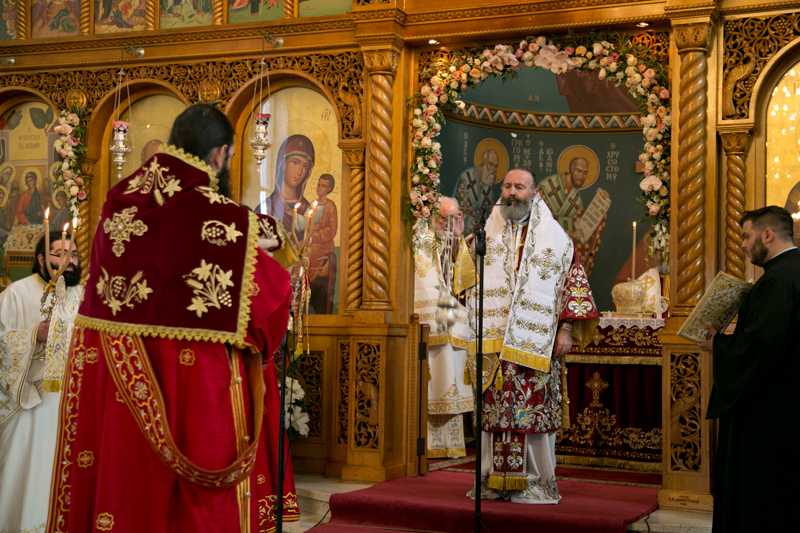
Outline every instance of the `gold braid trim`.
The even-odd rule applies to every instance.
[[[255,283],[254,277],[258,254],[258,245],[259,229],[257,216],[250,211],[248,218],[247,249],[239,299],[239,313],[236,332],[229,332],[216,330],[176,327],[126,323],[88,317],[78,314],[75,320],[75,325],[103,333],[109,333],[117,335],[136,335],[176,339],[197,340],[232,344],[241,350],[247,347],[244,341],[248,324],[250,320],[250,297],[253,293]]]
[[[662,366],[662,357],[634,356],[606,356],[586,355],[574,354],[565,356],[566,363],[591,364],[608,364],[631,365],[643,365]]]
[[[502,351],[500,356],[502,360],[544,372],[549,372],[551,363],[550,358],[527,352],[506,346],[502,346]]]
[[[431,347],[449,344],[454,347],[468,350],[469,346],[475,344],[469,341],[450,335],[433,335],[429,337],[428,346]]]
[[[661,461],[652,463],[620,459],[597,457],[585,457],[561,455],[556,455],[557,463],[565,465],[573,464],[576,465],[609,467],[641,472],[658,473],[662,473],[662,465]]]
[[[210,187],[217,191],[219,190],[218,181],[216,174],[207,163],[203,161],[193,154],[186,153],[183,149],[179,149],[172,145],[161,145],[157,152],[167,154],[177,158],[188,164],[197,168],[207,173],[210,179]]]
[[[482,343],[483,345],[483,350],[482,350],[484,354],[493,353],[498,353],[502,350],[503,346],[504,337],[494,339],[484,339]],[[468,353],[472,355],[476,354],[477,341],[468,341],[467,344]]]

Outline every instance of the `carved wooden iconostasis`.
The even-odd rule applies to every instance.
[[[84,223],[76,238],[85,262],[106,191],[118,181],[108,150],[113,118],[133,122],[128,144],[134,147],[121,174],[126,175],[167,136],[170,122],[184,107],[198,101],[213,102],[229,116],[238,134],[231,169],[233,198],[255,209],[274,202],[328,200],[319,221],[330,233],[313,260],[318,295],[310,321],[310,355],[301,362],[310,435],[292,442],[295,469],[374,482],[418,473],[422,386],[418,328],[413,313],[413,261],[402,213],[410,187],[412,158],[410,97],[419,91],[419,71],[438,54],[515,41],[530,35],[587,34],[596,29],[642,34],[636,23],[648,22],[649,39],[669,56],[672,116],[670,252],[672,316],[663,332],[663,506],[707,510],[711,502],[714,424],[702,416],[710,389],[710,357],[673,335],[719,269],[746,278],[758,274],[745,262],[737,220],[743,211],[774,201],[798,211],[800,173],[794,113],[800,57],[800,1],[777,1],[765,6],[749,0],[611,0],[570,0],[519,2],[504,0],[211,0],[167,6],[166,2],[68,0],[57,5],[40,0],[4,1],[0,25],[0,224],[8,231],[21,224],[16,208],[27,189],[46,200],[60,221],[65,193],[52,189],[54,125],[61,111],[77,104],[87,108],[85,173],[88,197],[79,208]],[[269,157],[257,169],[249,145],[253,104],[271,114]],[[479,146],[450,139],[451,181],[477,162]],[[285,39],[283,48],[265,47],[269,79],[257,77],[265,31]],[[20,249],[43,228],[25,224],[10,237]],[[127,73],[119,106],[114,105],[121,56]],[[287,151],[301,155],[306,168],[289,172]],[[540,141],[560,154],[570,147],[541,133]],[[145,56],[137,59],[120,51],[125,44],[145,48]],[[9,256],[19,278],[30,255]],[[611,166],[606,145],[597,148],[598,166]],[[500,141],[514,165],[514,147],[510,135]],[[541,168],[541,178],[561,170],[556,161]],[[634,191],[640,174],[626,167]],[[259,80],[265,83],[259,102],[254,96]],[[450,115],[466,127],[469,117]]]

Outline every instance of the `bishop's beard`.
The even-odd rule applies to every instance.
[[[523,200],[518,199],[510,205],[506,205],[505,203],[501,204],[500,209],[501,215],[506,221],[514,223],[514,222],[518,222],[530,214],[532,201],[528,198]],[[501,199],[501,202],[508,202],[510,199]]]
[[[81,279],[82,271],[80,264],[72,264],[72,270],[65,270],[63,274],[64,280],[66,287],[70,287],[78,285]],[[46,283],[50,281],[51,277],[48,270],[46,268],[42,268],[41,276]],[[58,270],[58,265],[50,263],[52,268],[56,273]]]
[[[229,166],[226,161],[225,165],[217,171],[216,176],[218,183],[218,192],[225,197],[231,199],[230,178],[229,170]]]

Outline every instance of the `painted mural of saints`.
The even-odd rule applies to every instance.
[[[538,182],[537,186],[557,221],[572,238],[587,274],[591,273],[595,256],[598,250],[611,202],[610,196],[605,190],[598,188],[589,207],[585,209],[579,190],[586,189],[594,183],[599,174],[599,160],[592,150],[584,146],[572,146],[563,151],[559,158],[558,167],[561,172],[546,177]]]

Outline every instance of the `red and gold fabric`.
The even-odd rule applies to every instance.
[[[278,456],[279,401],[274,361],[263,361],[262,354],[275,352],[287,328],[290,290],[288,272],[257,248],[259,227],[256,216],[217,193],[214,175],[204,164],[168,147],[110,191],[93,247],[91,275],[66,364],[47,532],[119,531],[126,532],[218,531],[267,532],[274,530]],[[284,485],[284,520],[298,520],[299,514],[290,458],[286,451],[287,475]]]

